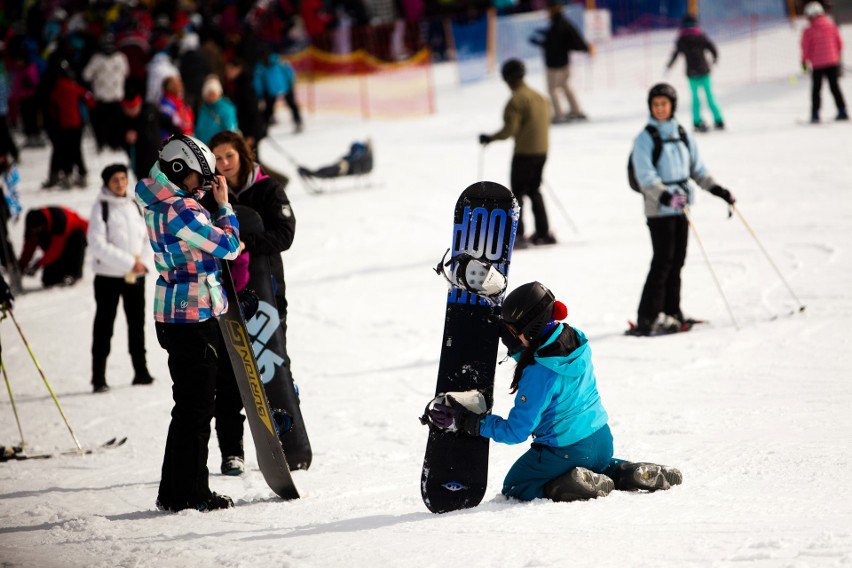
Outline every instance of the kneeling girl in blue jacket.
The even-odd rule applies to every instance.
[[[530,449],[517,460],[506,476],[502,490],[504,495],[526,501],[544,497],[557,501],[571,501],[606,496],[611,490],[664,490],[682,482],[681,472],[674,468],[646,462],[635,463],[613,458],[613,439],[608,423],[608,416],[598,393],[588,340],[582,332],[560,321],[567,317],[567,309],[543,284],[532,282],[521,286],[508,295],[502,305],[502,339],[517,362],[510,390],[515,394],[515,403],[507,418],[491,414],[480,415],[469,410],[450,396],[447,404],[434,403],[428,414],[437,428],[455,430],[462,435],[483,436],[505,444],[520,444],[532,435],[535,440]]]

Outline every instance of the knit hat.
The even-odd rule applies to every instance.
[[[136,106],[142,102],[141,96],[135,95],[136,96],[129,97],[122,100],[120,104],[123,110],[128,110]]]
[[[113,176],[117,173],[122,173],[127,174],[128,170],[127,166],[123,164],[117,163],[106,166],[101,173],[102,178],[104,186],[108,186],[109,182]]]

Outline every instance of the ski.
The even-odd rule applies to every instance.
[[[628,328],[623,335],[641,337],[655,337],[687,332],[697,325],[702,325],[708,323],[706,320],[689,319],[683,321],[679,327],[675,326],[667,326],[669,327],[658,326],[650,332],[644,331],[640,331],[636,323],[632,321],[628,320]]]
[[[444,331],[435,392],[437,401],[451,392],[478,403],[477,413],[489,412],[493,402],[493,386],[498,350],[498,325],[496,321],[505,288],[518,217],[518,203],[511,191],[499,184],[491,182],[477,182],[463,191],[455,205],[452,247],[434,270],[449,283],[446,306]],[[421,475],[421,496],[427,508],[435,514],[478,506],[484,496],[487,482],[489,447],[488,438],[440,430],[428,421],[428,411],[420,420],[430,426]]]
[[[123,446],[127,441],[127,437],[121,438],[113,438],[98,446],[80,449],[75,448],[59,452],[45,453],[30,453],[24,448],[20,446],[4,447],[0,447],[0,461],[39,459],[47,459],[65,455],[88,455]]]
[[[255,446],[259,468],[268,486],[280,497],[286,500],[299,498],[279,437],[279,426],[270,408],[245,322],[241,313],[239,300],[235,290],[229,263],[222,262],[222,279],[229,305],[227,311],[217,318],[219,323],[236,379]]]

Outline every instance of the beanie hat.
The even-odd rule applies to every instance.
[[[106,166],[101,173],[102,180],[104,186],[108,186],[110,180],[115,174],[120,172],[126,175],[128,171],[128,167],[123,164],[117,163]]]

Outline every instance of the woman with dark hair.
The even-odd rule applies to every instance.
[[[289,249],[295,235],[295,219],[283,184],[276,179],[266,175],[254,159],[254,155],[247,141],[241,134],[231,131],[223,131],[214,135],[209,144],[216,161],[216,169],[227,181],[231,203],[246,206],[258,212],[263,222],[264,230],[258,233],[240,235],[247,251],[251,255],[268,256],[273,277],[276,284],[276,306],[284,339],[283,351],[284,362],[283,367],[288,373],[291,368],[290,359],[286,351],[286,324],[287,306],[283,262],[280,254]],[[242,462],[223,452],[222,473],[238,476],[243,470]],[[217,433],[220,437],[228,435],[220,424],[229,424],[217,411]],[[209,200],[202,201],[202,205],[215,207]]]
[[[530,449],[516,461],[506,476],[502,490],[503,495],[525,501],[544,497],[556,501],[575,501],[605,496],[613,490],[665,490],[682,482],[681,472],[674,468],[645,462],[635,463],[613,458],[613,439],[597,387],[588,339],[581,331],[559,321],[567,317],[567,309],[543,284],[532,282],[521,286],[506,297],[502,305],[501,338],[517,362],[510,391],[516,394],[514,407],[506,418],[490,414],[476,414],[448,395],[448,405],[435,403],[428,413],[435,427],[475,436],[483,436],[505,444],[521,444],[531,435],[536,439]]]

